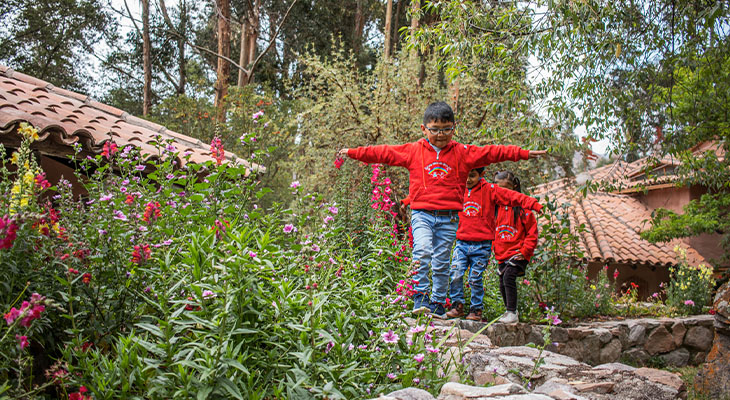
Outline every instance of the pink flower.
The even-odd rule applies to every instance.
[[[399,336],[396,334],[391,330],[388,330],[390,331],[384,333],[381,335],[384,342],[385,342],[390,344],[395,343],[399,340]]]
[[[409,330],[409,332],[414,334],[425,331],[425,326],[419,325],[417,325],[415,326]]]
[[[220,138],[216,135],[212,140],[210,146],[210,150],[212,158],[216,160],[216,165],[221,165],[223,160],[225,157],[225,153],[223,144]]]
[[[548,321],[552,324],[550,325],[557,325],[561,323],[563,321],[561,320],[560,320],[557,314],[553,315],[549,314],[547,316]]]
[[[419,363],[423,362],[425,355],[423,353],[419,353],[413,357],[414,360]]]
[[[523,279],[523,284],[529,286],[530,284],[529,280],[525,279]]]
[[[657,298],[658,297],[658,293],[656,292],[655,291],[652,295],[653,298]]]
[[[291,224],[286,224],[283,229],[283,232],[286,233],[296,232],[296,228]]]
[[[332,206],[328,208],[328,211],[332,213],[333,214],[338,214],[338,208],[336,206]]]
[[[392,380],[396,379],[397,377],[396,375],[392,373],[389,373],[385,376],[388,376],[386,377]]]
[[[256,258],[257,257],[257,253],[253,252],[254,251],[249,251],[248,255],[252,258]]]
[[[211,299],[216,297],[216,295],[213,291],[209,290],[204,290],[202,293],[203,300],[204,299]]]
[[[290,188],[294,188],[295,189],[299,187],[300,186],[300,182],[298,181],[294,181],[290,184]]]
[[[15,336],[17,340],[21,350],[22,350],[29,345],[29,342],[27,336],[23,335],[17,335]]]
[[[695,304],[693,300],[685,300],[684,304],[690,306],[694,306]]]
[[[619,274],[618,268],[617,270],[616,268],[613,275],[614,279],[614,280],[618,278]]]
[[[12,247],[15,240],[17,236],[17,231],[18,227],[14,220],[10,219],[10,218],[7,214],[0,219],[0,249],[8,249]]]
[[[428,352],[433,353],[437,353],[440,351],[438,350],[440,349],[429,346],[427,346],[426,349]]]

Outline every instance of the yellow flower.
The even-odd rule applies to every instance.
[[[26,185],[30,186],[33,184],[35,177],[35,176],[32,171],[29,170],[25,172],[25,173],[23,176],[23,181]]]
[[[592,290],[596,290],[596,286],[592,284],[591,286],[590,284],[590,287]]]
[[[17,165],[19,157],[19,156],[18,152],[14,152],[11,157],[11,163]]]
[[[18,130],[20,134],[31,141],[31,142],[39,139],[38,132],[38,130],[30,124],[24,122],[22,123],[21,123]]]

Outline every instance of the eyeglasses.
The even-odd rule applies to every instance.
[[[440,128],[435,128],[425,127],[425,129],[429,131],[430,134],[435,135],[441,134],[445,135],[449,135],[453,134],[456,128],[456,125],[453,126],[448,128],[444,128],[438,129]]]

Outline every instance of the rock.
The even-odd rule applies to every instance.
[[[623,356],[629,361],[637,365],[645,365],[647,361],[648,361],[650,357],[648,353],[642,349],[638,348],[633,348],[623,353]]]
[[[603,364],[617,361],[620,359],[622,347],[619,339],[613,339],[606,345],[601,349],[600,354],[599,361]]]
[[[687,365],[689,361],[690,357],[690,352],[685,348],[680,348],[668,353],[660,356],[668,366],[682,367]]]
[[[683,344],[685,334],[687,330],[685,326],[682,322],[677,322],[672,325],[671,330],[673,338],[674,338],[675,346],[679,347]]]
[[[553,399],[558,400],[589,400],[584,397],[568,392],[566,392],[560,389],[558,389],[554,391],[547,394],[549,396]]]
[[[478,387],[470,386],[458,383],[449,382],[449,383],[444,384],[439,395],[438,399],[446,399],[450,400],[463,399],[493,398],[500,396],[507,396],[517,394],[527,394],[528,392],[522,386],[512,383],[488,387]]]
[[[691,358],[691,365],[699,365],[705,363],[707,355],[707,353],[705,352],[696,352]]]
[[[577,391],[582,392],[610,393],[613,392],[613,389],[616,383],[612,382],[595,382],[593,383],[585,383],[571,384]]]
[[[712,345],[713,334],[710,330],[704,327],[698,326],[694,326],[689,329],[686,334],[684,341],[685,345],[696,349],[702,351],[707,351]]]
[[[378,397],[378,400],[434,400],[435,398],[428,392],[422,389],[414,388],[407,388],[392,392],[386,395]]]
[[[644,345],[645,350],[651,355],[668,352],[676,348],[673,337],[664,326],[659,326],[650,333]]]
[[[569,328],[568,331],[569,339],[572,340],[577,340],[582,339],[590,334],[591,332],[590,330],[581,328]]]
[[[591,335],[585,337],[581,342],[582,348],[582,360],[587,363],[592,364],[599,364],[601,344],[599,337],[596,335],[591,334]]]
[[[598,336],[600,343],[605,344],[612,340],[613,336],[609,330],[602,328],[601,328],[594,331],[594,334]]]
[[[645,342],[646,338],[645,335],[646,329],[643,325],[639,324],[634,324],[636,325],[631,326],[628,337],[628,341],[630,346],[641,345]]]
[[[680,393],[684,391],[685,387],[684,383],[678,375],[666,371],[650,368],[638,368],[632,373],[646,378],[653,382],[668,386]]]
[[[712,348],[706,356],[705,363],[699,371],[694,382],[694,387],[697,392],[705,395],[711,398],[720,398],[727,397],[730,392],[730,351],[730,282],[726,282],[718,290],[712,307],[716,310],[716,315],[714,316],[715,332]]]
[[[566,328],[557,327],[553,327],[551,331],[551,338],[553,342],[561,343],[565,343],[569,340],[569,336],[568,331]]]
[[[613,362],[615,363],[610,363],[598,365],[593,368],[595,370],[599,370],[604,369],[602,370],[619,371],[628,371],[630,372],[636,370],[636,368],[625,364],[619,363]]]
[[[573,387],[569,385],[567,379],[556,378],[552,378],[540,385],[535,388],[534,393],[548,394],[549,396],[551,392],[559,390],[569,393],[575,392],[574,391]]]

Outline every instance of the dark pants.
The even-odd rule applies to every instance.
[[[513,260],[508,262],[501,262],[498,264],[500,292],[507,311],[514,312],[517,310],[517,292],[516,277],[525,275],[525,269],[528,263],[526,260]]]

